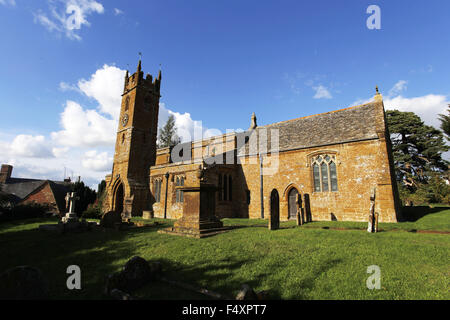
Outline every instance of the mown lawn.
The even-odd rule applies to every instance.
[[[213,237],[202,239],[185,238],[156,233],[157,229],[168,227],[174,221],[158,219],[162,225],[125,231],[113,231],[58,235],[37,230],[38,224],[55,222],[55,220],[28,220],[0,225],[0,272],[18,265],[31,265],[40,268],[50,281],[52,297],[62,299],[104,299],[102,294],[105,277],[110,273],[120,270],[127,260],[136,254],[150,260],[161,260],[167,278],[209,289],[233,297],[245,282],[257,290],[268,290],[271,298],[280,299],[450,299],[449,287],[450,271],[450,234],[428,234],[405,232],[409,230],[431,230],[450,231],[450,210],[446,208],[422,209],[408,222],[379,225],[385,231],[373,235],[358,229],[367,227],[366,223],[334,222],[314,222],[298,228],[293,222],[283,222],[279,231],[268,231],[264,220],[224,219],[225,224],[236,228]],[[158,299],[203,299],[202,295],[159,282],[148,285],[134,294],[137,298]],[[66,268],[73,264],[80,266],[82,273],[82,290],[72,291],[66,289]],[[370,290],[366,288],[367,268],[371,265],[378,265],[381,269],[381,290]],[[351,230],[322,229],[322,227],[347,228]],[[428,215],[423,216],[424,209]]]

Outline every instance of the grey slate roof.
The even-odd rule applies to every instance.
[[[14,201],[18,202],[22,200],[37,189],[43,185],[48,181],[52,190],[57,203],[57,205],[60,210],[64,210],[65,206],[65,202],[64,198],[69,189],[64,182],[53,181],[47,180],[27,179],[23,178],[9,178],[6,183],[0,185],[1,192],[14,196]]]
[[[17,178],[9,178],[5,184],[1,184],[1,190],[6,193],[14,195],[19,201],[23,199],[32,192],[44,184],[46,180],[27,179]]]
[[[271,124],[259,127],[252,131],[248,131],[240,134],[249,135],[256,135],[259,137],[263,135],[264,128],[267,132],[268,150],[271,150],[271,129],[279,129],[279,151],[284,151],[288,150],[321,146],[367,139],[374,139],[378,137],[376,130],[376,103],[369,103],[364,105],[335,111]],[[248,146],[245,148],[239,148],[238,155],[249,154]]]

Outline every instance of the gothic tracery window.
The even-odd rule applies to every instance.
[[[218,178],[219,192],[219,201],[232,201],[233,185],[232,177],[231,175],[223,174],[219,174]]]
[[[314,188],[314,192],[328,192],[333,191],[333,192],[338,190],[337,183],[336,157],[335,155],[323,154],[316,156],[312,157],[311,162],[313,178]]]
[[[160,202],[161,200],[161,191],[162,181],[161,179],[157,179],[155,180],[154,181],[154,194],[155,202]]]

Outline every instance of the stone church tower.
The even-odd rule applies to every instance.
[[[143,210],[148,210],[150,201],[149,186],[149,167],[155,164],[160,92],[161,76],[160,70],[157,78],[153,80],[151,75],[147,74],[145,78],[141,68],[141,61],[139,60],[137,71],[132,75],[126,74],[116,141],[112,174],[106,176],[107,194],[104,204],[104,211],[116,211],[121,212],[124,219],[131,218],[131,216],[141,214]]]

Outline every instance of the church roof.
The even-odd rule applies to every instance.
[[[271,137],[274,133],[271,129],[277,129],[279,134],[279,151],[283,151],[329,145],[348,142],[372,139],[376,139],[378,136],[376,130],[377,103],[373,102],[363,105],[320,114],[299,118],[258,127],[255,129],[239,134],[250,135],[250,139],[255,133],[258,137],[264,135],[264,128],[267,133],[268,150],[271,150]],[[240,148],[238,155],[250,154],[248,148]]]

